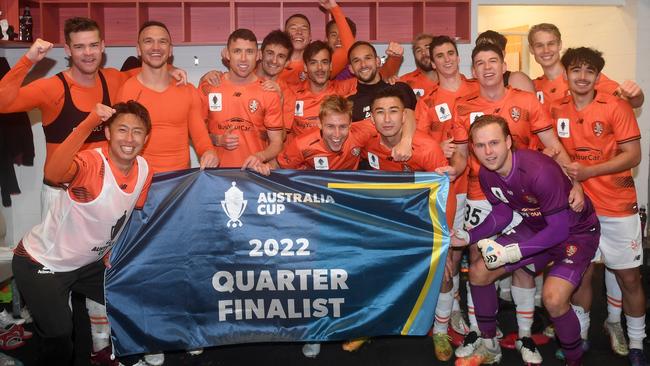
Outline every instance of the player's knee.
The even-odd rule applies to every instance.
[[[640,273],[638,268],[625,270],[616,271],[616,275],[618,279],[619,284],[622,290],[628,292],[633,292],[637,291],[642,290],[641,279]]]
[[[482,259],[481,260],[473,263],[471,263],[469,273],[469,279],[471,284],[479,286],[484,286],[489,284],[493,282],[489,273]]]
[[[545,307],[551,316],[556,317],[561,315],[565,313],[570,307],[569,299],[560,292],[544,286],[542,296],[542,300]]]

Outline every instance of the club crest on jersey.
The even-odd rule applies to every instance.
[[[209,109],[211,111],[215,111],[217,112],[222,111],[222,93],[209,93],[208,95]]]
[[[470,115],[470,125],[473,124],[476,119],[477,118],[485,114],[482,112],[471,112]]]
[[[515,106],[513,106],[510,110],[510,115],[513,121],[518,122],[521,117],[521,110],[519,107]]]
[[[314,157],[313,161],[314,163],[314,169],[317,170],[329,170],[329,165],[328,158],[326,157]]]
[[[447,103],[442,103],[435,106],[435,110],[437,114],[438,118],[440,122],[444,122],[449,120],[453,117],[452,116],[450,109]]]
[[[299,78],[301,81],[305,81],[307,79],[307,75],[306,72],[302,71],[301,73],[300,71]]]
[[[370,152],[368,152],[368,158],[369,164],[372,168],[376,169],[380,169],[379,158],[374,154]]]
[[[243,192],[236,186],[236,182],[232,182],[232,187],[227,190],[224,195],[224,200],[221,201],[221,205],[223,210],[229,219],[226,225],[229,228],[234,228],[244,226],[240,219],[247,205],[247,200],[245,200]]]
[[[557,120],[557,124],[556,128],[558,135],[558,137],[563,138],[570,138],[570,123],[568,118],[558,118]]]
[[[539,203],[537,199],[534,196],[530,195],[525,195],[524,198],[525,201],[531,204],[536,205]]]
[[[356,147],[351,150],[351,154],[354,156],[360,156],[361,149],[358,147]]]
[[[500,200],[505,203],[509,203],[508,199],[505,196],[502,190],[498,187],[491,187],[491,192]]]
[[[251,113],[255,113],[258,109],[260,104],[256,99],[251,99],[249,102],[249,109]]]
[[[604,132],[604,128],[603,123],[599,121],[596,121],[592,123],[592,126],[593,132],[596,137],[600,137],[603,133]]]
[[[565,253],[567,257],[570,257],[576,254],[578,250],[578,247],[575,245],[571,244],[567,246],[566,245]]]
[[[294,111],[294,115],[297,116],[302,117],[304,114],[304,101],[300,100],[296,100],[295,105]]]
[[[418,88],[414,88],[413,91],[417,98],[424,96],[424,89]]]

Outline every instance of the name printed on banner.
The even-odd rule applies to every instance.
[[[224,293],[260,291],[274,292],[287,291],[315,291],[348,290],[347,280],[349,275],[345,269],[279,269],[274,271],[265,270],[227,271],[219,271],[214,274],[212,280],[212,286],[217,292]],[[274,299],[251,298],[219,300],[218,305],[219,321],[262,319],[278,318],[283,319],[290,319],[332,316],[336,318],[341,316],[341,306],[346,300],[341,297],[330,298]],[[301,246],[296,251],[292,251],[293,239],[282,239],[278,242],[274,239],[268,239],[263,242],[258,239],[253,239],[248,242],[254,247],[249,253],[250,257],[271,256],[303,256],[311,254],[307,249],[309,242],[304,237],[296,240]],[[281,250],[279,243],[286,245]]]
[[[311,193],[272,192],[263,192],[259,194],[257,203],[258,203],[257,213],[260,215],[280,215],[285,209],[284,203],[325,203],[330,204],[335,202],[334,198],[330,195]]]

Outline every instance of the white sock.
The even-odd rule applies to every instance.
[[[622,307],[622,293],[613,271],[606,269],[605,272],[605,284],[607,292],[607,304],[608,316],[607,321],[611,323],[620,323],[621,319]]]
[[[511,288],[512,297],[516,307],[516,316],[518,328],[518,337],[530,337],[534,316],[534,300],[535,288],[524,288],[513,286]]]
[[[543,273],[541,273],[535,277],[535,290],[536,288],[534,299],[534,303],[536,307],[542,307],[542,291],[543,287],[544,279]]]
[[[453,276],[452,281],[453,285],[452,286],[453,299],[452,312],[455,311],[460,311],[459,298],[460,298],[459,293],[459,274],[457,274]]]
[[[499,288],[499,294],[511,292],[512,282],[512,277],[513,276],[509,275],[508,276],[498,281],[497,284]]]
[[[93,346],[93,352],[97,352],[109,346],[110,344],[110,327],[109,325],[105,306],[94,301],[89,298],[86,298],[86,308],[87,308],[90,321],[92,342]]]
[[[467,290],[467,297],[468,315],[470,330],[480,334],[476,317],[475,312],[473,301],[471,294],[471,292],[469,286],[469,282],[468,280],[466,284]]]
[[[633,317],[626,314],[627,330],[629,341],[629,348],[643,349],[643,340],[646,336],[645,329],[645,315],[638,317]]]
[[[571,305],[579,321],[581,330],[580,329],[581,334],[581,338],[585,340],[588,339],[588,335],[590,326],[590,312],[585,312],[581,306],[572,304]]]
[[[500,348],[500,346],[496,337],[492,338],[482,338],[482,341],[483,343],[486,347],[487,348],[491,350],[495,350],[498,348]]]
[[[435,318],[433,332],[435,334],[440,333],[447,334],[448,325],[452,309],[453,299],[453,289],[446,293],[439,293],[438,299],[435,311]]]

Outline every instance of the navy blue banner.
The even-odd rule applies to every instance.
[[[252,342],[344,340],[364,336],[393,335],[426,335],[432,323],[449,243],[449,232],[444,215],[449,186],[447,177],[429,173],[275,171],[268,177],[240,170],[189,170],[157,176],[154,180],[144,210],[134,212],[110,257],[111,267],[106,274],[106,300],[116,354],[121,355]]]

